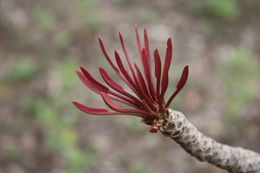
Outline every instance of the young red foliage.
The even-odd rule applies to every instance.
[[[100,95],[105,103],[111,110],[107,109],[86,106],[74,101],[73,104],[82,111],[90,114],[99,115],[113,115],[124,114],[136,116],[143,118],[144,122],[149,125],[151,125],[150,132],[153,133],[157,132],[160,126],[157,120],[164,120],[167,116],[167,111],[172,101],[184,86],[187,80],[189,71],[189,67],[185,66],[180,79],[176,87],[176,89],[166,102],[164,98],[169,82],[169,70],[172,59],[172,42],[170,37],[167,41],[167,46],[165,58],[163,64],[157,49],[154,50],[154,72],[152,72],[152,66],[148,34],[146,28],[144,30],[144,47],[142,46],[139,33],[137,27],[135,26],[136,39],[139,57],[142,62],[143,74],[137,64],[132,62],[127,51],[122,34],[120,32],[119,35],[120,43],[130,71],[125,67],[119,53],[115,51],[115,55],[116,65],[112,60],[105,47],[104,43],[100,36],[98,39],[101,49],[107,61],[117,74],[134,93],[134,95],[126,91],[122,86],[109,76],[105,69],[100,67],[99,70],[102,77],[107,86],[96,80],[85,67],[80,67],[81,71],[76,71],[77,74],[81,81],[89,88]],[[126,107],[115,102],[116,101],[128,105],[133,108]]]

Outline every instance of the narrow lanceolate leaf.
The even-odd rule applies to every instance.
[[[125,68],[118,53],[115,50],[115,56],[117,64],[121,72],[125,78],[129,83],[132,90],[139,96],[140,96],[140,91],[139,89],[134,82],[128,72]]]
[[[99,82],[95,80],[93,76],[83,67],[81,67],[82,73],[78,71],[77,72],[78,75],[81,80],[86,86],[99,94],[102,92],[111,94],[123,101],[126,102],[130,103],[132,106],[139,107],[139,104],[136,104],[136,102],[129,99],[121,95],[110,90],[105,86]]]
[[[110,99],[111,99],[120,103],[125,104],[123,105],[128,105],[128,106],[137,108],[141,108],[144,106],[140,106],[132,101],[131,99],[125,98],[124,99],[117,97],[113,95],[109,95]]]
[[[144,40],[145,50],[146,54],[149,67],[150,67],[151,64],[150,53],[149,43],[148,36],[146,28],[144,30]]]
[[[80,71],[76,71],[77,74],[81,81],[89,88],[95,92],[100,93],[100,92],[104,92],[108,93],[109,91],[110,90],[106,87],[99,87],[97,86],[86,78]]]
[[[178,83],[177,86],[178,89],[182,89],[186,82],[188,78],[189,70],[189,66],[188,65],[184,67],[181,78]]]
[[[119,31],[119,36],[122,48],[125,56],[128,64],[131,70],[132,72],[133,70],[129,56],[127,51],[125,47],[124,40],[121,33]]]
[[[109,86],[117,91],[124,91],[124,88],[111,78],[104,69],[100,67],[99,70],[101,75],[103,79]]]
[[[120,114],[119,112],[111,111],[106,109],[93,107],[86,106],[77,102],[73,101],[75,102],[72,102],[76,107],[82,111],[90,114],[99,115],[116,115]]]
[[[101,38],[102,37],[98,37],[99,43],[103,53],[105,56],[105,57],[114,70],[123,81],[134,91],[136,89],[133,89],[133,88],[130,83],[129,83],[127,79],[125,79],[125,77],[121,74],[119,70],[112,61],[106,50],[103,42]]]
[[[96,89],[104,92],[108,92],[109,89],[105,86],[96,80],[87,70],[88,69],[86,69],[82,66],[80,67],[83,74],[87,80],[91,83],[92,83],[93,87],[94,85]]]
[[[148,89],[145,83],[145,81],[140,71],[140,70],[136,64],[135,63],[135,67],[137,72],[138,81],[137,84],[139,88],[140,88],[142,92],[141,92],[144,104],[150,105],[149,106],[150,108],[155,111],[156,109],[156,108],[154,104],[156,104],[152,97],[150,95],[148,91]]]
[[[129,109],[122,106],[118,105],[111,100],[108,96],[107,94],[103,93],[101,93],[102,97],[104,101],[107,105],[109,107],[113,110],[119,112],[128,114],[137,116],[141,117],[145,117],[143,116],[147,115],[147,112],[144,111],[140,109]]]
[[[160,94],[161,100],[162,100],[167,89],[168,85],[168,74],[172,58],[172,43],[170,37],[167,42],[166,56],[165,58],[162,77],[161,90],[162,90],[161,92],[161,96]]]
[[[135,83],[136,83],[137,79],[136,75],[130,60],[129,56],[125,47],[124,40],[121,33],[119,31],[119,36],[122,48],[124,53],[130,69]]]
[[[147,58],[145,49],[143,49],[142,52],[142,57],[143,67],[145,75],[146,80],[147,80],[149,91],[153,99],[156,100],[155,90],[153,82],[151,76],[151,69],[150,67],[148,58]]]
[[[140,84],[140,88],[142,88],[142,90],[144,93],[145,94],[149,97],[150,97],[151,100],[153,98],[151,97],[146,84],[143,76],[142,75],[141,71],[140,70],[136,64],[134,64],[135,70],[136,68],[137,78],[137,82],[135,82]]]
[[[137,27],[137,25],[135,25],[135,31],[137,44],[138,52],[141,59],[142,56],[142,48],[139,34]]]
[[[114,70],[118,73],[119,71],[117,67],[115,66],[110,57],[106,50],[103,42],[101,37],[99,35],[98,40],[102,51],[105,56],[105,57]]]
[[[157,97],[158,99],[160,95],[160,91],[161,77],[161,61],[160,56],[157,48],[154,52],[154,56],[155,70],[155,76],[157,80],[156,83],[156,91]]]
[[[103,68],[99,68],[100,72],[101,75],[105,82],[112,88],[116,91],[126,96],[132,100],[131,103],[135,103],[136,105],[140,107],[141,105],[142,107],[142,102],[138,99],[124,90],[123,87],[122,87],[115,81],[111,78]]]
[[[182,75],[178,83],[175,91],[170,97],[166,104],[166,108],[170,105],[172,101],[175,97],[181,90],[184,86],[188,78],[189,68],[189,66],[185,66],[185,68],[183,70]]]

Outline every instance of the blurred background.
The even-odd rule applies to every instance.
[[[225,172],[206,163],[202,163],[190,156],[172,141],[159,133],[155,134],[148,133],[149,127],[143,124],[140,119],[128,116],[98,117],[88,115],[81,112],[72,105],[71,101],[76,100],[88,105],[101,107],[102,103],[100,98],[81,83],[74,72],[81,64],[88,68],[96,78],[101,79],[97,67],[102,66],[112,71],[100,50],[96,37],[101,34],[110,53],[115,49],[121,51],[117,33],[121,31],[126,41],[128,50],[134,59],[137,55],[134,33],[134,24],[138,24],[140,31],[147,26],[152,48],[159,48],[160,54],[165,55],[166,39],[171,36],[174,41],[174,58],[170,73],[171,78],[168,96],[173,90],[185,64],[190,64],[190,76],[185,88],[172,104],[172,108],[183,112],[191,122],[195,124],[201,131],[219,141],[235,146],[241,146],[260,152],[260,24],[259,20],[260,12],[260,0],[209,0],[192,1],[172,0],[149,1],[127,0],[61,0],[57,1],[49,0],[0,0],[0,173],[155,173],[188,173],[207,172],[218,173]]]

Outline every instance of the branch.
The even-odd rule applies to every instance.
[[[169,137],[178,143],[185,150],[190,154],[195,157],[202,162],[206,161],[218,167],[226,170],[232,173],[260,173],[260,154],[256,153],[256,152],[239,147],[233,147],[219,143],[211,138],[204,135],[200,132],[198,130],[195,126],[190,123],[182,113],[169,109],[169,116],[164,121],[161,125],[160,130],[164,135]]]

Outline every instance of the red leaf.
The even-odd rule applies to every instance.
[[[159,49],[155,49],[154,54],[155,68],[155,75],[157,79],[161,77],[161,61],[160,56],[158,50]]]
[[[171,103],[172,101],[175,97],[181,90],[184,86],[188,78],[189,68],[189,66],[185,66],[185,68],[183,70],[182,75],[178,83],[175,91],[171,96],[167,102],[166,107],[168,107]]]
[[[82,66],[80,67],[82,72],[87,80],[92,83],[93,86],[95,86],[95,88],[99,90],[107,93],[108,91],[109,93],[109,89],[105,86],[96,80],[94,78],[87,70],[88,69],[86,69]]]
[[[109,95],[109,97],[113,100],[117,101],[126,105],[137,108],[142,108],[142,106],[140,106],[133,101],[125,97],[124,98],[124,99],[116,97],[112,95]]]
[[[136,80],[137,80],[135,72],[133,68],[128,54],[125,47],[124,40],[120,32],[119,31],[119,36],[122,48],[124,53],[129,66],[132,73],[133,79],[134,77],[134,81],[136,84]],[[139,97],[140,95],[136,93]]]
[[[135,97],[124,90],[123,87],[122,87],[116,82],[111,78],[110,77],[107,73],[103,68],[99,68],[101,75],[105,82],[112,88],[118,92],[128,97],[134,101],[130,102],[133,103],[139,107],[142,106],[142,102]]]
[[[106,94],[109,90],[108,88],[104,87],[99,87],[94,84],[85,77],[80,71],[76,71],[77,74],[81,81],[89,88],[95,92],[99,93],[102,92],[106,92]]]
[[[167,46],[166,55],[164,63],[162,78],[161,88],[162,90],[160,96],[160,97],[161,102],[164,98],[164,95],[167,89],[168,85],[168,74],[172,58],[172,43],[170,37],[167,42]]]
[[[138,29],[136,24],[135,27],[136,38],[138,51],[140,58],[142,57],[142,48],[139,34]]]
[[[105,57],[114,70],[118,73],[120,71],[118,69],[114,64],[111,59],[106,50],[103,42],[101,37],[99,35],[98,40],[103,53],[105,56]]]
[[[145,51],[145,49],[142,49],[142,63],[145,75],[145,76],[148,81],[149,75],[149,65],[147,57]]]
[[[124,40],[121,33],[119,31],[119,36],[122,48],[124,53],[129,66],[131,70],[132,72],[133,70],[129,56],[125,47]]]
[[[118,91],[124,91],[123,87],[116,82],[111,78],[110,77],[107,73],[103,68],[99,68],[100,73],[102,77],[107,84],[114,89]]]
[[[142,58],[143,66],[145,74],[146,79],[148,84],[150,95],[151,93],[152,98],[156,101],[155,90],[153,82],[151,76],[151,69],[148,61],[148,57],[146,55],[145,49],[143,49],[142,52]]]
[[[117,52],[116,50],[115,52],[115,56],[117,64],[121,72],[126,79],[129,83],[132,90],[139,96],[140,96],[140,92],[136,86],[136,85],[125,68],[118,53]]]
[[[149,43],[148,36],[146,28],[144,28],[144,38],[145,50],[146,54],[149,67],[150,67],[151,63],[150,56],[150,52]]]
[[[160,89],[161,75],[161,61],[160,56],[157,48],[154,52],[154,56],[155,68],[155,75],[157,80],[156,85],[156,92],[158,100],[159,100],[160,93]]]
[[[115,66],[107,52],[104,45],[102,40],[101,37],[98,37],[99,43],[102,50],[107,60],[114,70],[125,83],[135,92],[136,92],[135,90],[128,81],[129,80],[126,80],[124,76],[120,73],[119,69]]]
[[[147,87],[143,76],[140,70],[136,64],[134,64],[137,74],[137,78],[139,82],[140,86],[141,89],[142,87],[142,89],[147,96],[150,96],[149,92]]]
[[[136,64],[135,63],[136,72],[137,70],[138,83],[137,83],[139,88],[140,88],[142,92],[141,92],[144,104],[145,104],[149,105],[150,109],[155,110],[156,110],[156,107],[154,106],[155,100],[153,100],[153,99],[150,95],[148,91],[148,89],[146,85],[145,81],[142,75],[140,70]]]
[[[148,114],[148,113],[142,110],[138,109],[129,109],[122,106],[118,105],[113,102],[112,101],[108,96],[107,94],[103,93],[101,93],[102,97],[104,101],[107,105],[109,107],[113,110],[116,111],[123,113],[129,114],[141,117],[146,117],[144,116]]]
[[[121,113],[113,111],[112,111],[101,108],[89,107],[74,101],[75,102],[72,102],[76,107],[82,111],[90,114],[99,115],[117,115]]]
[[[108,93],[113,95],[117,97],[126,102],[127,102],[133,106],[138,107],[140,107],[140,104],[136,103],[136,102],[129,99],[121,95],[110,90],[105,86],[99,82],[94,79],[87,70],[83,67],[81,67],[83,74],[78,71],[77,72],[78,75],[81,80],[86,86],[99,94],[102,92]]]
[[[178,89],[184,88],[183,87],[185,84],[187,80],[189,72],[189,66],[188,65],[184,67],[181,78],[178,83],[177,86]]]

